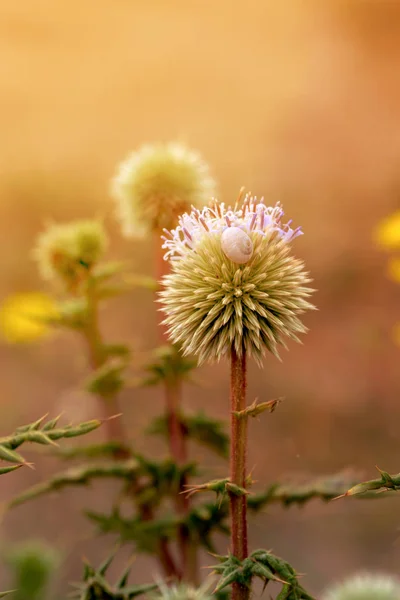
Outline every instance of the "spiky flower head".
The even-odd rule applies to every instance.
[[[278,357],[278,344],[285,345],[285,337],[299,341],[297,334],[307,332],[298,315],[313,307],[307,300],[313,290],[307,287],[310,280],[302,262],[291,254],[290,242],[301,233],[300,228],[292,229],[289,223],[282,225],[283,210],[280,205],[270,207],[250,195],[240,196],[234,208],[225,208],[224,204],[217,202],[201,211],[194,209],[180,218],[178,227],[170,232],[165,231],[163,246],[166,250],[165,258],[171,261],[172,272],[163,279],[164,289],[160,294],[168,332],[173,342],[181,346],[185,354],[193,353],[198,356],[200,362],[218,360],[234,348],[239,356],[245,351],[260,363],[267,349]]]
[[[335,586],[327,590],[324,596],[324,600],[400,600],[400,580],[391,576],[375,574],[367,574],[362,574],[356,575]]]
[[[210,174],[209,167],[198,153],[178,143],[158,143],[153,145],[146,145],[129,155],[119,166],[116,174],[111,183],[111,193],[117,203],[117,215],[121,224],[123,234],[128,237],[141,237],[149,231],[160,231],[164,228],[170,229],[176,226],[179,215],[189,210],[191,206],[200,207],[204,206],[214,194],[215,184]]]
[[[212,600],[212,596],[208,593],[209,587],[208,581],[199,588],[198,589],[183,583],[175,584],[169,587],[162,582],[157,585],[159,585],[159,591],[155,595],[151,596],[151,600]]]
[[[52,224],[43,232],[39,235],[33,253],[42,277],[47,280],[59,278],[69,285],[77,283],[102,257],[107,246],[107,238],[102,222],[95,220],[78,220],[64,224]]]

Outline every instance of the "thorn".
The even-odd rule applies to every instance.
[[[348,496],[348,492],[345,492],[345,493],[335,497],[330,500],[333,501],[334,501]]]
[[[100,419],[101,422],[107,422],[120,417],[123,416],[123,413],[118,413],[116,414],[111,416],[104,419]]]

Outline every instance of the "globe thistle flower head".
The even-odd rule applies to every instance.
[[[38,266],[41,276],[46,280],[58,278],[69,284],[74,284],[101,259],[107,246],[107,237],[101,222],[94,220],[81,220],[63,224],[52,224],[43,232],[39,235],[33,254]]]
[[[192,206],[201,207],[208,202],[214,193],[215,184],[210,174],[208,166],[198,153],[178,143],[146,145],[130,155],[119,166],[111,185],[111,193],[117,203],[117,215],[121,225],[123,234],[128,237],[141,237],[149,231],[160,231],[164,228],[172,228],[176,225],[179,215],[189,210]]]
[[[286,346],[285,337],[299,341],[298,334],[307,332],[299,317],[305,310],[314,308],[307,300],[313,290],[307,287],[310,280],[302,262],[291,255],[290,242],[302,233],[300,228],[293,229],[290,222],[282,224],[283,210],[280,204],[270,207],[247,194],[232,208],[215,201],[213,205],[202,210],[194,209],[180,218],[178,227],[171,232],[165,231],[163,247],[166,251],[165,258],[171,262],[172,272],[163,279],[164,289],[160,294],[162,307],[171,340],[181,346],[185,354],[193,353],[198,356],[199,362],[218,360],[234,348],[239,356],[245,351],[260,363],[267,349],[278,357],[278,345]]]
[[[323,600],[400,600],[400,580],[390,576],[365,573],[357,575],[350,578],[341,583],[334,586],[325,593]]]
[[[175,584],[169,587],[162,582],[158,584],[159,586],[159,592],[151,597],[151,600],[212,600],[212,596],[208,593],[209,583],[207,582],[199,588],[195,588],[189,585],[183,583]]]

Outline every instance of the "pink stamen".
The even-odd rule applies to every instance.
[[[263,206],[259,212],[260,214],[260,226],[261,230],[264,230],[264,222],[265,210]]]
[[[185,236],[191,241],[193,241],[193,239],[191,235],[185,226],[184,228],[183,226],[182,230]]]
[[[200,217],[199,220],[201,224],[206,231],[209,231],[209,228],[206,222],[203,217]]]
[[[173,236],[170,231],[164,228],[163,227],[163,231],[166,235],[167,236],[171,239],[173,239]],[[162,239],[166,239],[163,235],[162,237],[161,235]]]

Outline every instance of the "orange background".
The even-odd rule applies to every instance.
[[[303,346],[292,345],[281,364],[269,357],[262,372],[251,366],[249,398],[287,397],[276,413],[251,424],[249,460],[259,487],[282,476],[324,474],[349,466],[360,469],[360,477],[375,477],[374,464],[394,473],[399,470],[399,349],[392,344],[391,328],[399,317],[399,289],[385,278],[386,257],[375,248],[371,236],[377,221],[399,206],[400,122],[400,4],[393,0],[243,2],[231,1],[136,0],[2,1],[0,9],[0,240],[0,296],[43,287],[29,254],[36,235],[47,219],[64,220],[81,216],[104,215],[111,234],[111,256],[131,258],[137,273],[152,273],[152,242],[126,242],[120,238],[107,188],[119,160],[146,141],[179,139],[202,152],[218,182],[220,198],[229,203],[242,185],[273,203],[279,199],[296,225],[301,224],[306,235],[295,242],[296,252],[305,259],[319,290],[314,299],[320,311],[304,318],[310,329]],[[274,507],[251,523],[252,546],[272,548],[308,575],[304,582],[317,595],[329,581],[361,568],[397,571],[399,558],[398,533],[399,498],[376,501],[342,501],[325,505],[315,501],[301,510]],[[83,349],[71,334],[32,348],[1,346],[1,425],[4,436],[21,422],[61,410],[76,420],[96,415],[92,401],[77,391],[85,370]],[[79,514],[81,507],[106,508],[113,493],[111,483],[89,491],[77,489],[18,508],[2,520],[2,544],[40,535],[61,548],[65,559],[57,589],[64,592],[67,580],[79,578],[81,554],[96,562],[103,558],[112,540],[90,541],[93,529]],[[110,304],[103,316],[104,332],[115,340],[128,340],[137,349],[137,360],[157,343],[154,307],[150,293],[140,290]],[[159,390],[125,391],[123,398],[124,422],[139,446],[161,454],[163,445],[145,440],[142,430],[151,416],[162,410]],[[201,368],[198,375],[204,387],[186,388],[186,404],[223,418],[227,413],[227,366]],[[3,500],[62,468],[54,459],[35,456],[36,471],[11,474],[0,479]],[[225,475],[226,465],[195,447],[193,451],[213,476]],[[151,562],[139,557],[133,572],[139,581],[155,576]]]

